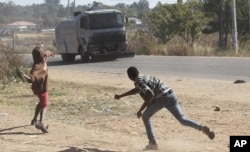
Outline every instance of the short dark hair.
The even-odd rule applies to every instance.
[[[32,52],[33,59],[35,64],[39,63],[43,61],[43,54],[40,47],[35,47]]]
[[[127,70],[127,73],[130,78],[135,78],[139,76],[139,72],[137,68],[133,66],[131,68],[130,66]]]

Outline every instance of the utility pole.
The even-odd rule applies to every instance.
[[[236,5],[235,0],[231,0],[232,12],[232,36],[233,46],[236,54],[238,54],[238,44],[237,40],[238,42],[237,35],[237,29],[236,14]]]

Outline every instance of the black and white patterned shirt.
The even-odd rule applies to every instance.
[[[139,89],[140,91],[140,96],[144,99],[145,94],[147,90],[152,90],[152,91],[154,94],[154,98],[157,98],[161,96],[165,93],[169,91],[171,89],[166,85],[159,79],[155,77],[147,75],[142,75],[144,76],[140,76],[135,79],[134,83],[135,87]]]

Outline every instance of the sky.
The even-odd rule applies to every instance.
[[[135,2],[139,2],[139,0],[75,0],[76,1],[76,5],[86,5],[90,4],[94,1],[98,2],[102,2],[104,4],[112,6],[117,4],[120,3],[124,3],[129,5],[134,3]],[[23,6],[35,4],[39,4],[44,3],[45,0],[0,0],[0,2],[6,2],[12,1],[17,5],[21,5]],[[152,8],[156,6],[158,2],[165,4],[165,3],[172,4],[177,2],[177,0],[148,0],[149,4],[149,7]],[[60,0],[60,3],[64,5],[65,6],[67,6],[68,0]],[[69,0],[71,4],[74,0]]]

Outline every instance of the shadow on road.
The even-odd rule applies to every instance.
[[[68,149],[60,151],[58,152],[122,152],[120,151],[116,151],[104,150],[100,150],[96,148],[86,148],[80,149],[76,147],[69,147]]]
[[[83,61],[79,59],[71,62],[57,61],[49,61],[47,62],[48,66],[57,66],[66,65],[81,64],[89,64],[93,63],[106,62],[111,62],[116,60],[110,60],[100,59],[96,59],[89,62],[88,63],[82,62]]]
[[[49,61],[47,62],[48,66],[56,66],[67,65],[78,64],[82,62],[75,62],[77,61],[73,62],[69,62],[57,61]]]

